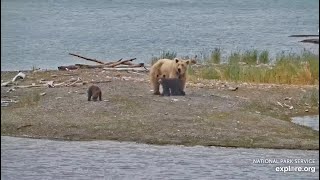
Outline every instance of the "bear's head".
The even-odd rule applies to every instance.
[[[184,75],[186,73],[189,63],[190,65],[190,60],[180,60],[177,58],[174,59],[176,65],[175,68],[176,66],[176,71],[178,75]]]

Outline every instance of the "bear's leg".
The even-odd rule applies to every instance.
[[[182,85],[182,91],[184,91],[186,84],[186,78],[183,78],[181,79],[182,83],[181,81]]]
[[[153,85],[154,95],[160,95],[160,90],[159,92],[160,84],[158,81],[159,80],[157,80],[153,82]]]
[[[102,101],[102,94],[103,93],[99,92],[99,101]]]
[[[92,92],[88,92],[88,101],[91,101]]]
[[[171,92],[170,94],[170,88],[166,86],[163,86],[163,91],[162,95],[165,96],[170,96]]]

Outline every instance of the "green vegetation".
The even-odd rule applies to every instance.
[[[199,67],[190,67],[188,70],[189,80],[194,81],[198,79],[215,79],[228,81],[241,82],[264,83],[313,85],[319,83],[319,56],[306,51],[299,54],[283,53],[278,54],[272,62],[269,56],[269,52],[267,50],[259,51],[255,49],[251,50],[231,52],[229,56],[222,58],[221,48],[216,48],[209,53],[201,53],[197,62],[204,65]],[[159,59],[173,59],[178,56],[176,52],[166,51],[162,51],[158,57],[152,57],[151,64],[153,64]]]
[[[220,64],[221,62],[221,50],[220,48],[216,48],[211,52],[210,61],[215,64]]]
[[[220,50],[215,49],[210,58],[204,61],[206,66],[195,68],[193,67],[190,75],[196,77],[191,77],[191,79],[195,79],[199,78],[206,79],[216,79],[229,81],[242,82],[265,83],[288,84],[317,84],[319,81],[319,56],[306,52],[299,54],[288,54],[282,53],[277,56],[273,64],[269,64],[269,52],[265,50],[260,53],[256,50],[248,50],[242,53],[240,52],[232,52],[230,56],[227,58],[227,62],[223,64],[217,64],[218,60],[220,61],[221,57]]]
[[[151,60],[151,65],[153,65],[157,60],[162,59],[173,59],[177,57],[177,53],[172,51],[173,52],[167,51],[163,51],[161,52],[159,57],[152,57]]]
[[[264,64],[268,64],[270,59],[269,58],[269,52],[266,50],[265,50],[261,52],[259,56],[259,63]]]

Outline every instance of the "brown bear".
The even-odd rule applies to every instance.
[[[187,68],[191,61],[189,60],[180,60],[176,58],[172,60],[168,59],[161,59],[159,60],[151,67],[150,72],[150,77],[151,83],[153,87],[154,93],[156,95],[160,95],[159,86],[160,86],[159,79],[160,79],[159,75],[163,75],[167,78],[177,78],[181,79],[182,83],[183,90],[184,90],[186,82]]]
[[[91,96],[92,98],[92,100],[95,101],[98,99],[99,96],[99,101],[103,100],[102,99],[102,95],[101,90],[98,86],[94,85],[93,85],[89,87],[87,92],[88,94],[88,101],[91,101]]]

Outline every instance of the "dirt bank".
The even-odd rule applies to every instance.
[[[54,139],[73,140],[108,140],[131,141],[155,144],[173,144],[262,148],[319,149],[319,133],[309,128],[300,126],[290,122],[290,116],[318,114],[319,90],[318,86],[300,86],[236,83],[230,83],[217,81],[201,80],[194,82],[188,82],[185,97],[160,97],[151,94],[147,73],[110,72],[101,70],[79,70],[73,72],[67,71],[26,72],[27,78],[21,81],[18,85],[29,85],[33,83],[38,84],[40,79],[60,82],[79,77],[84,81],[105,81],[97,85],[101,86],[103,102],[87,102],[86,91],[91,83],[80,86],[70,87],[49,88],[45,87],[22,88],[7,92],[11,87],[1,87],[1,100],[12,99],[17,103],[12,103],[7,107],[1,107],[1,135],[26,136]],[[11,80],[18,72],[1,72],[1,81]],[[231,91],[235,87],[239,88],[235,91]],[[42,97],[40,93],[46,93]]]

